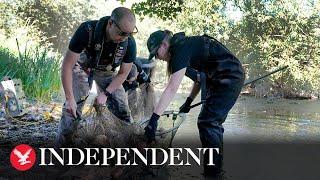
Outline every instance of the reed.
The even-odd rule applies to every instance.
[[[61,85],[60,80],[60,76],[61,58],[58,54],[53,52],[47,47],[39,45],[28,47],[27,42],[23,49],[17,40],[17,51],[11,50],[4,47],[0,47],[0,77],[9,76],[13,78],[21,79],[23,84],[23,89],[27,97],[33,99],[43,102],[47,102],[51,100],[55,96],[59,93]]]

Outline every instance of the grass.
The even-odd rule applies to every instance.
[[[54,53],[47,48],[39,45],[32,47],[28,47],[26,43],[23,52],[17,40],[17,47],[18,51],[11,50],[5,47],[0,46],[0,78],[5,76],[9,76],[13,78],[21,79],[23,84],[23,89],[25,93],[28,98],[35,99],[39,101],[46,102],[50,101],[60,90],[60,67],[61,65],[60,56]]]

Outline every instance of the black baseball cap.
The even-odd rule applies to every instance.
[[[149,37],[147,41],[147,46],[150,54],[148,60],[150,60],[156,55],[159,48],[162,42],[165,37],[165,32],[161,30],[160,30],[153,32]]]

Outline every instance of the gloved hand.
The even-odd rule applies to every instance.
[[[151,142],[155,141],[155,134],[158,124],[158,120],[160,116],[154,113],[153,113],[150,119],[148,124],[144,129],[145,131],[145,135],[147,139],[147,143],[151,143]]]
[[[130,82],[126,81],[122,84],[125,90],[125,91],[132,90],[136,89],[138,87],[138,83],[135,81],[128,83]]]
[[[193,100],[194,99],[192,99],[189,97],[188,97],[185,102],[179,109],[180,110],[179,113],[188,113],[190,110],[190,106]]]
[[[137,82],[139,82],[139,84],[148,83],[150,83],[150,79],[148,75],[143,71],[140,73],[139,74],[137,78]]]

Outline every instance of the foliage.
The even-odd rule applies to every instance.
[[[170,9],[174,11],[172,23],[179,29],[190,35],[197,35],[205,33],[215,37],[226,44],[244,63],[249,64],[247,71],[247,77],[251,79],[261,75],[276,68],[289,65],[289,68],[284,72],[275,74],[265,81],[265,85],[269,92],[279,93],[283,96],[294,96],[314,93],[320,91],[320,75],[316,72],[319,68],[320,48],[320,30],[319,25],[320,21],[319,12],[320,2],[311,0],[305,1],[292,0],[288,1],[280,0],[213,0],[209,1],[197,0],[193,1],[189,0],[182,1],[181,10]],[[145,16],[155,15],[161,19],[167,14],[158,10],[160,9],[166,9],[168,5],[160,3],[166,1],[157,1],[157,8],[153,8],[154,1],[147,1],[151,4],[140,9],[135,9],[136,11]],[[242,18],[238,21],[231,20],[226,7],[227,3],[240,10]]]
[[[289,64],[289,68],[286,72],[274,74],[270,79],[272,89],[281,94],[288,97],[303,94],[309,94],[313,92],[319,91],[320,77],[318,72],[320,59],[320,50],[319,27],[320,17],[318,12],[312,4],[305,4],[302,6],[300,1],[285,1],[281,0],[275,1],[249,1],[246,0],[237,2],[238,7],[242,10],[244,15],[242,21],[238,23],[230,33],[230,43],[245,62],[250,64],[248,75],[252,77],[260,75],[266,71]]]
[[[225,8],[225,2],[220,0],[202,1],[204,0],[186,0],[184,5],[183,10],[177,17],[175,21],[178,28],[190,35],[201,35],[205,33],[212,36],[219,36],[224,34],[227,24],[225,15],[222,13]]]
[[[22,80],[23,84],[23,89],[28,98],[34,98],[41,101],[47,102],[52,100],[53,96],[59,92],[60,88],[60,57],[58,56],[47,48],[43,48],[43,46],[28,47],[26,43],[24,50],[21,50],[17,40],[17,44],[19,51],[15,54],[11,53],[14,52],[2,46],[0,48],[0,77],[6,76],[10,76],[12,78],[17,78]]]
[[[293,96],[301,94],[315,94],[320,92],[320,75],[316,72],[320,67],[320,26],[320,1],[312,0],[301,1],[297,0],[186,0],[176,0],[172,1],[164,0],[119,0],[127,7],[132,7],[140,21],[136,21],[140,32],[135,36],[139,56],[147,57],[146,41],[150,33],[158,29],[169,29],[175,32],[183,31],[190,35],[198,35],[206,33],[216,38],[225,44],[245,64],[249,64],[246,72],[249,79],[254,78],[278,67],[289,65],[289,69],[268,77],[262,84],[268,91],[285,96]],[[92,17],[96,18],[106,14],[120,4],[114,3],[110,4],[111,1],[99,0],[91,1],[85,0],[71,1],[54,0],[28,0],[24,1],[16,0],[0,1],[0,40],[3,33],[12,40],[5,41],[6,47],[10,47],[10,51],[0,50],[6,56],[17,56],[17,52],[13,51],[13,46],[16,49],[13,37],[18,37],[19,41],[28,42],[28,47],[34,46],[40,42],[51,42],[54,48],[60,52],[64,52],[68,43],[69,38],[77,26],[83,21]],[[160,67],[157,72],[158,76],[157,80],[161,84],[166,80],[164,63],[159,63]],[[0,70],[1,75],[8,72]],[[236,14],[237,18],[231,18]],[[235,11],[241,12],[237,15]]]
[[[46,42],[48,42],[52,44],[54,48],[55,48],[61,52],[64,52],[69,40],[70,35],[81,22],[89,18],[93,14],[94,10],[92,6],[85,0],[71,0],[67,1],[59,0],[28,0],[24,1],[16,0],[11,0],[0,4],[0,8],[6,8],[6,14],[5,18],[0,25],[6,29],[7,35],[11,36],[10,32],[14,27],[18,27],[28,22],[34,27],[36,31],[42,32]]]
[[[163,20],[170,20],[175,18],[182,10],[183,4],[184,6],[183,0],[147,0],[142,2],[136,3],[134,3],[132,7],[133,11],[138,15],[142,16],[142,17],[147,15],[150,17],[156,16]]]

